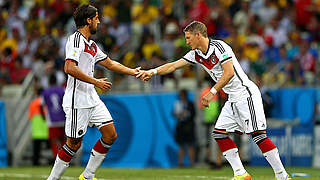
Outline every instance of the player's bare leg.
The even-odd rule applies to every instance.
[[[66,169],[68,167],[69,167],[70,162],[74,155],[80,147],[81,145],[82,138],[72,138],[68,137],[67,139],[67,143],[61,148],[56,157],[56,159],[53,167],[49,177],[48,176],[48,180],[56,180],[60,179],[60,178]]]
[[[90,158],[86,167],[82,175],[85,179],[93,179],[95,175],[96,170],[97,170],[104,159],[109,149],[117,137],[117,134],[113,124],[109,124],[102,127],[98,130],[101,132],[102,136],[96,143],[91,152]]]

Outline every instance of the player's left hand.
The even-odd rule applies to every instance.
[[[212,101],[212,100],[214,96],[215,95],[211,92],[209,92],[205,95],[204,95],[201,101],[202,106],[207,107],[209,107],[209,102]]]

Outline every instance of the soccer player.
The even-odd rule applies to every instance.
[[[93,148],[87,165],[83,173],[79,176],[79,180],[84,180],[88,179],[95,180],[95,172],[105,158],[106,154],[117,137],[112,117],[105,105],[100,99],[93,86],[99,87],[100,89],[107,90],[111,88],[112,83],[106,80],[108,78],[97,79],[93,77],[95,64],[99,64],[110,70],[117,72],[134,76],[139,75],[139,68],[133,69],[127,67],[117,62],[112,60],[105,54],[100,49],[95,42],[88,39],[91,35],[96,33],[98,24],[100,23],[97,9],[90,5],[85,4],[78,7],[74,13],[74,20],[78,30],[68,38],[66,45],[66,59],[64,69],[68,76],[67,85],[63,100],[63,107],[66,117],[65,131],[67,138],[67,142],[58,153],[53,167],[48,180],[55,180],[60,178],[78,149],[80,148],[83,135],[85,134],[88,126],[94,126],[98,128],[102,136],[96,143]]]
[[[56,83],[57,82],[55,74],[51,74],[49,78],[49,81],[50,87],[46,89],[42,92],[42,102],[45,106],[46,110],[46,121],[49,128],[49,139],[53,156],[54,157],[56,157],[58,151],[62,146],[65,142],[65,135],[64,131],[65,123],[65,114],[63,110],[62,105],[63,96],[65,91],[63,87],[57,86]]]
[[[170,73],[181,67],[191,64],[199,64],[209,73],[211,77],[216,83],[211,89],[203,98],[201,102],[203,106],[207,107],[215,94],[221,89],[228,94],[228,99],[221,111],[217,121],[213,132],[213,136],[217,142],[223,154],[231,166],[234,172],[234,180],[250,180],[251,176],[246,171],[240,159],[237,146],[229,136],[229,132],[244,132],[252,136],[253,140],[258,146],[273,169],[277,180],[291,180],[284,167],[280,159],[277,147],[273,143],[267,136],[266,131],[266,120],[263,108],[261,96],[259,89],[247,76],[242,69],[231,47],[224,42],[220,40],[209,39],[207,35],[207,28],[202,22],[194,21],[184,28],[186,42],[192,49],[182,58],[174,62],[165,64],[161,66],[139,74],[137,77],[145,81],[149,79],[153,75],[157,74],[162,75]]]

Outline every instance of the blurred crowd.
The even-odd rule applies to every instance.
[[[201,0],[64,0],[0,0],[0,86],[20,83],[31,70],[40,81],[43,88],[49,87],[48,77],[52,74],[56,74],[58,85],[64,85],[66,77],[63,71],[65,43],[68,36],[73,33],[76,29],[72,16],[75,8],[81,3],[90,3],[99,9],[101,23],[97,34],[92,37],[110,57],[132,68],[139,66],[146,69],[179,59],[189,50],[185,42],[182,31],[185,26],[193,20],[201,21],[207,25],[209,36],[215,39],[222,39],[231,45],[243,69],[253,80],[261,82],[265,85],[281,87],[286,86],[319,85],[319,71],[320,9],[320,0]],[[182,73],[165,76],[164,78],[173,78],[177,75],[184,78],[191,78],[195,76],[195,67],[182,69]],[[124,76],[115,75],[113,80],[115,85],[123,80]],[[106,72],[98,68],[98,76],[104,76]]]

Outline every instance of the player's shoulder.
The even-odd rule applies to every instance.
[[[225,41],[218,39],[210,39],[210,45],[214,45],[212,46],[216,47],[223,46],[221,47],[229,46]]]
[[[210,45],[214,47],[216,49],[222,54],[226,52],[228,49],[229,51],[229,47],[230,47],[227,43],[222,40],[216,39],[210,39]]]
[[[81,47],[83,41],[82,39],[84,38],[82,34],[78,31],[74,32],[73,34],[69,35],[68,40],[69,45],[71,45],[73,47],[77,48]]]
[[[196,54],[200,54],[202,52],[198,49],[193,49],[189,50],[186,54],[185,57],[195,57]]]

